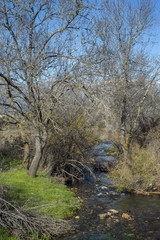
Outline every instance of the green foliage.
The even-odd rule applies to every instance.
[[[0,240],[18,240],[17,238],[13,236],[9,236],[9,235],[6,229],[2,228],[0,228]],[[31,240],[50,240],[50,236],[48,236],[45,234],[44,234],[41,236],[37,235],[39,234],[36,234],[32,235],[28,238]]]
[[[151,150],[149,149],[143,149],[135,148],[133,154],[131,154],[130,159],[126,160],[121,159],[121,160],[116,167],[116,168],[111,171],[110,176],[113,181],[120,191],[125,190],[129,190],[129,191],[133,190],[138,191],[148,190],[150,187],[155,185],[160,175],[160,164],[158,164],[157,159],[153,154]]]
[[[13,237],[9,236],[6,230],[2,228],[0,228],[0,240],[19,240],[15,237]]]
[[[45,214],[59,219],[63,219],[67,217],[71,217],[80,206],[80,201],[75,197],[74,193],[69,190],[66,186],[58,183],[52,178],[43,175],[41,171],[36,178],[32,178],[28,176],[26,170],[14,170],[8,171],[2,173],[1,181],[3,185],[10,187],[8,193],[10,199],[18,204],[22,208],[27,211],[33,212],[41,214]]]

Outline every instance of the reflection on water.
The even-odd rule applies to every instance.
[[[144,196],[130,195],[124,198],[125,199],[120,199],[117,203],[120,209],[124,211],[130,211],[134,212],[138,214],[142,213],[145,215],[157,217],[157,218],[160,217],[160,196]]]
[[[107,174],[96,172],[97,181],[95,183],[89,182],[84,184],[80,184],[74,187],[74,189],[77,195],[84,199],[84,204],[83,209],[77,213],[80,219],[75,219],[75,224],[77,228],[76,232],[62,238],[60,240],[127,240],[131,239],[148,240],[160,240],[160,196],[145,196],[129,195],[118,193],[114,189],[110,180],[107,175]],[[112,218],[108,218],[100,219],[99,214],[105,213],[110,209],[117,209],[119,212],[116,219]],[[104,157],[104,149],[112,145],[108,143],[104,143],[95,147],[96,157]],[[123,213],[129,214],[134,219],[131,221],[122,218]]]

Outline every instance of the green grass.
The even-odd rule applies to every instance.
[[[0,228],[0,240],[19,240],[15,237],[13,237],[9,236],[6,230],[2,228]]]
[[[17,240],[20,239],[13,236],[10,236],[10,235],[7,231],[6,229],[2,228],[0,228],[0,240]],[[30,238],[28,239],[33,240],[49,240],[50,238],[49,236],[43,235],[42,236],[38,236],[38,234],[33,234],[35,235],[30,235]]]
[[[9,188],[8,193],[9,198],[17,205],[26,211],[49,215],[54,217],[58,219],[64,219],[72,216],[81,205],[79,201],[75,196],[73,192],[72,192],[64,185],[58,183],[53,179],[43,175],[41,171],[36,178],[29,177],[26,170],[18,170],[14,169],[12,170],[6,171],[1,174],[1,183]]]

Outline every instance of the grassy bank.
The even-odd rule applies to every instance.
[[[12,202],[14,202],[24,210],[27,211],[42,214],[48,215],[54,217],[58,219],[64,219],[73,216],[76,210],[80,207],[80,203],[75,196],[73,192],[72,192],[64,185],[57,183],[54,178],[49,177],[45,176],[41,171],[36,178],[32,178],[27,175],[27,170],[20,170],[14,169],[12,170],[6,171],[1,174],[1,183],[8,188],[8,195]]]
[[[3,155],[2,158],[5,166],[6,167],[2,169],[9,169],[2,172],[1,175],[0,180],[5,190],[5,195],[8,201],[23,212],[29,214],[36,216],[48,216],[48,222],[50,218],[60,222],[62,224],[61,220],[68,219],[72,218],[76,212],[81,206],[82,202],[73,192],[64,185],[59,183],[52,177],[46,175],[43,171],[39,171],[36,178],[32,178],[27,175],[27,170],[21,168],[17,160],[8,157]],[[16,240],[20,237],[15,237],[7,233],[7,231],[0,226],[0,240]],[[29,234],[30,237],[26,239],[41,239],[46,240],[51,239],[40,235],[35,236]],[[62,235],[64,229],[62,225]]]
[[[9,236],[6,230],[2,228],[0,228],[0,240],[19,240],[15,237],[13,237]]]

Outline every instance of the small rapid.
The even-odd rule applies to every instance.
[[[109,178],[107,173],[96,171],[95,173],[96,177],[96,181],[91,180],[84,183],[79,184],[73,187],[74,192],[84,201],[83,208],[78,212],[74,222],[75,222],[76,228],[75,232],[62,238],[60,239],[62,240],[126,240],[132,239],[147,240],[160,240],[160,196],[141,196],[122,193],[118,193],[113,186],[111,181]],[[110,147],[112,145],[109,143],[103,143],[95,147],[95,153],[94,157],[100,160],[106,161],[107,162],[115,159],[105,154],[104,150]],[[99,217],[105,215],[112,209],[113,209],[119,213],[116,216],[112,215],[108,217]]]

